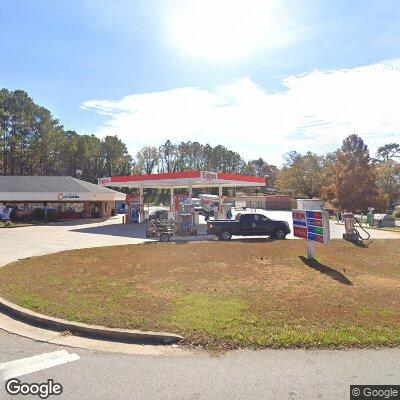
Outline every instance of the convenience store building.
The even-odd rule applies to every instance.
[[[126,195],[120,192],[68,176],[0,176],[0,207],[3,209],[10,207],[19,213],[27,215],[37,208],[42,208],[45,210],[55,210],[57,219],[106,218],[110,217],[115,206],[115,201],[125,201]]]

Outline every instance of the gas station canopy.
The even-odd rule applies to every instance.
[[[264,178],[229,173],[202,171],[186,171],[184,172],[178,172],[154,174],[119,176],[99,178],[97,183],[101,186],[117,187],[140,188],[186,188],[190,187],[194,188],[215,187],[262,187],[267,184]]]

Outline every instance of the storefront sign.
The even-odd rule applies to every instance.
[[[328,212],[324,211],[304,210],[292,210],[294,236],[312,241],[321,243],[328,244],[330,240],[329,221],[329,217]]]
[[[74,193],[60,193],[57,195],[57,199],[60,201],[65,200],[75,200],[80,198],[78,194]]]
[[[218,179],[218,174],[215,172],[202,171],[201,174],[201,178],[206,181],[210,182],[215,181]]]

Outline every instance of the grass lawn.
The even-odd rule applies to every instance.
[[[0,269],[0,296],[27,308],[49,315],[77,321],[114,327],[171,331],[184,335],[186,344],[203,346],[212,350],[219,350],[243,347],[325,347],[393,345],[400,345],[400,240],[375,240],[366,249],[344,241],[333,241],[330,246],[316,245],[317,261],[310,263],[302,257],[306,251],[306,243],[301,240],[272,241],[255,239],[255,241],[162,243],[155,243],[76,250],[18,261]]]

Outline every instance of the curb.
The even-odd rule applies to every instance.
[[[184,338],[180,335],[171,333],[133,330],[110,328],[94,325],[72,322],[43,315],[21,307],[6,300],[0,297],[0,312],[20,321],[28,324],[37,327],[59,332],[63,332],[67,331],[75,335],[92,339],[96,339],[117,342],[136,344],[171,344],[179,341]]]

